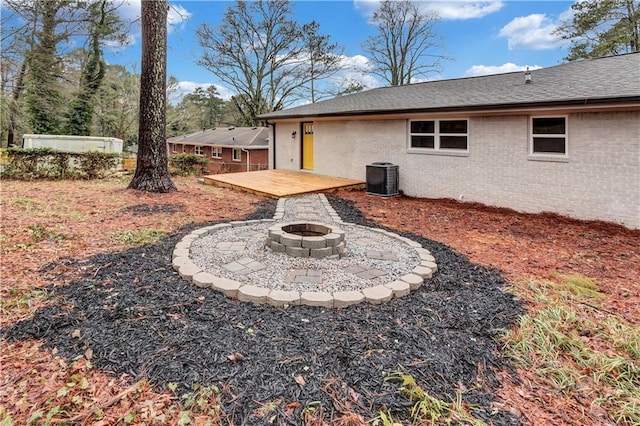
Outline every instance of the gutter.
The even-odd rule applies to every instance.
[[[272,146],[273,148],[272,159],[273,165],[273,169],[276,169],[276,123],[271,123],[267,120],[265,120],[265,124],[268,126],[273,126],[273,133],[272,131],[273,138],[273,142]]]
[[[250,151],[244,148],[241,148],[241,151],[246,153],[247,155],[247,172],[251,171],[250,170]]]
[[[546,101],[519,103],[489,104],[483,104],[456,106],[448,106],[425,108],[383,109],[340,111],[323,113],[280,115],[276,115],[265,117],[268,119],[280,120],[291,119],[308,119],[330,117],[376,116],[424,113],[461,112],[491,111],[502,110],[516,110],[529,108],[552,107],[591,106],[595,107],[608,105],[611,106],[625,106],[640,103],[640,96],[632,96],[623,98],[582,98],[569,100],[555,101]]]

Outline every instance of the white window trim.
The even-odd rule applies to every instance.
[[[194,154],[198,156],[203,156],[203,147],[201,146],[194,146]],[[199,149],[200,153],[197,152]]]
[[[569,122],[568,115],[538,115],[536,116],[530,116],[528,124],[529,126],[529,136],[528,159],[535,161],[551,161],[564,162],[568,161],[569,155]],[[553,153],[533,152],[534,146],[533,120],[540,118],[564,118],[565,122],[565,133],[562,135],[558,134],[544,135],[544,137],[553,138],[564,138],[565,142],[565,153]]]
[[[214,146],[212,146],[212,150],[211,155],[212,158],[221,159],[222,157],[222,147]],[[215,155],[218,154],[220,155]]]
[[[232,161],[241,162],[242,160],[242,152],[241,148],[233,148],[232,153]],[[240,153],[239,154],[239,158],[236,158],[236,152]]]
[[[459,156],[469,156],[470,138],[470,122],[469,118],[424,118],[420,119],[410,119],[407,123],[407,153],[440,155]],[[440,135],[445,136],[466,136],[467,140],[467,148],[463,150],[461,149],[440,148]],[[462,121],[463,119],[467,124],[467,132],[463,134],[461,133],[439,133],[440,128],[439,123],[441,121]],[[414,135],[434,135],[434,148],[411,147],[411,136]],[[411,133],[411,123],[415,121],[434,121],[434,133]]]

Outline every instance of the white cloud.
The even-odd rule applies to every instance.
[[[561,38],[553,33],[558,28],[559,22],[554,21],[545,14],[534,14],[515,18],[501,29],[499,33],[499,37],[507,38],[508,42],[508,48],[511,50],[520,46],[537,50],[551,49],[559,47],[563,42]]]
[[[418,5],[426,12],[435,12],[442,20],[462,20],[480,18],[496,12],[503,8],[505,4],[503,0],[452,0],[448,1],[420,1]],[[374,12],[379,6],[380,0],[354,0],[354,7],[368,18],[372,17]]]
[[[465,76],[477,76],[486,75],[497,74],[521,71],[532,70],[538,69],[543,67],[536,65],[518,65],[509,62],[502,65],[475,65],[465,71]]]
[[[368,59],[363,55],[356,55],[352,56],[343,56],[341,61],[342,65],[346,68],[351,68],[363,70],[367,70],[370,69],[370,63]]]
[[[429,9],[436,12],[441,19],[446,20],[463,20],[481,18],[496,12],[503,8],[505,3],[501,0],[458,0],[443,2],[438,1],[430,2],[425,2]]]
[[[141,16],[141,0],[125,0],[117,9],[117,14],[123,21],[129,23],[130,27],[127,45],[133,45],[137,42],[141,34],[140,22]],[[168,33],[178,32],[184,28],[187,21],[192,17],[192,13],[181,5],[171,3],[168,11],[167,20]]]
[[[343,86],[347,85],[351,82],[358,82],[368,89],[374,88],[380,86],[380,83],[376,77],[369,73],[371,65],[367,57],[360,55],[355,55],[353,56],[343,56],[342,61],[342,66],[345,68],[332,77],[334,83],[339,86]]]
[[[120,18],[126,22],[133,23],[140,20],[141,10],[141,6],[140,4],[141,0],[127,0],[120,3],[116,11]],[[138,25],[139,27],[139,21]]]
[[[177,4],[172,4],[169,9],[167,19],[169,32],[177,30],[182,30],[185,26],[186,22],[191,18],[192,14],[188,11],[182,6]]]
[[[360,12],[360,14],[368,18],[372,18],[373,14],[379,5],[379,0],[353,0],[354,8]]]

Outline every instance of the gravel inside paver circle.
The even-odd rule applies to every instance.
[[[275,221],[234,221],[231,226],[220,225],[197,230],[188,235],[176,246],[180,248],[180,255],[184,256],[184,241],[188,246],[188,259],[182,259],[194,268],[189,269],[236,281],[242,286],[261,287],[276,291],[308,293],[313,292],[330,294],[354,291],[358,292],[392,283],[414,274],[408,282],[413,290],[420,286],[414,283],[416,271],[422,271],[418,275],[425,277],[431,275],[422,264],[425,250],[418,248],[398,235],[359,225],[342,222],[328,202],[324,195],[312,194],[279,200]],[[316,258],[311,256],[298,257],[271,249],[267,236],[274,227],[305,223],[323,223],[329,228],[344,232],[346,249],[342,255]],[[367,296],[360,299],[379,304],[389,298],[374,299]],[[243,298],[254,302],[271,300],[271,298]],[[399,297],[406,293],[395,291],[394,296]]]

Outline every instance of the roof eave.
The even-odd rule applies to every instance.
[[[488,111],[495,110],[537,108],[548,107],[567,107],[586,106],[613,105],[633,103],[640,103],[640,96],[631,96],[629,97],[601,98],[582,98],[566,100],[552,101],[517,103],[491,104],[482,104],[467,106],[457,106],[426,108],[389,109],[369,110],[362,110],[343,112],[336,112],[309,114],[273,115],[263,115],[258,117],[259,119],[272,120],[304,118],[318,118],[385,115],[409,114],[422,113],[439,113],[472,111]]]

